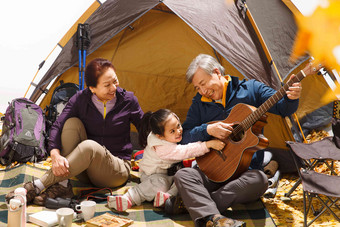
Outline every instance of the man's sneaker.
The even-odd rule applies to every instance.
[[[217,214],[212,217],[212,220],[210,220],[206,223],[206,227],[246,227],[246,223],[241,221],[231,219],[219,214]]]
[[[114,208],[116,210],[122,212],[120,211],[125,211],[133,206],[131,201],[127,196],[123,195],[124,196],[108,196],[107,199],[108,205],[110,208]]]
[[[188,213],[180,196],[171,196],[170,198],[165,201],[164,212],[167,214],[181,214]]]
[[[159,191],[158,191],[154,199],[154,203],[153,206],[156,207],[163,207],[166,201],[170,196],[171,195],[165,192]]]
[[[37,195],[36,191],[36,187],[32,181],[23,184],[23,188],[25,188],[27,192],[26,196],[27,202],[27,204],[31,203]],[[10,199],[14,197],[14,190],[10,192],[5,196],[6,201],[9,202]]]
[[[58,197],[65,198],[71,198],[74,196],[71,183],[68,181],[67,187],[62,186],[61,184],[57,183],[45,189],[44,191],[34,198],[33,203],[37,205],[44,206],[47,198],[51,198],[54,199]]]

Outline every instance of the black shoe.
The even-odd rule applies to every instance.
[[[164,212],[167,214],[181,214],[188,213],[187,209],[186,209],[182,200],[180,196],[171,196],[170,198],[166,200],[164,208]]]

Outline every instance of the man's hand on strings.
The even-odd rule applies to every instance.
[[[207,127],[207,133],[212,136],[218,139],[222,140],[228,138],[231,133],[233,129],[232,124],[220,122],[216,122],[216,123],[209,124]]]
[[[301,95],[302,87],[300,82],[295,82],[297,83],[293,83],[288,89],[288,91],[286,91],[287,97],[292,100],[299,99]],[[290,78],[290,80],[296,75],[292,74]]]

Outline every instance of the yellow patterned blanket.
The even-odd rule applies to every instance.
[[[118,213],[108,207],[105,201],[97,204],[95,217],[107,212],[134,220],[133,226],[194,226],[193,222],[188,214],[176,215],[171,216],[167,215],[159,208],[154,208],[150,202],[145,202],[140,206],[136,206],[123,213]],[[10,191],[20,186],[25,182],[32,180],[33,177],[40,178],[50,166],[43,164],[33,166],[26,164],[18,164],[14,167],[0,170],[0,226],[6,226],[7,222],[7,206],[5,202],[5,195]],[[276,226],[261,200],[258,201],[253,203],[239,205],[227,210],[225,215],[232,218],[242,220],[247,223],[247,227],[258,226]],[[139,181],[138,172],[133,171],[131,179],[125,186],[113,189],[112,191],[114,195],[119,194],[123,194],[127,191],[129,187],[136,185]],[[92,186],[83,184],[75,179],[70,179],[73,186],[74,193],[78,193],[84,189],[89,188]],[[27,209],[28,213],[34,213],[43,210],[47,210],[47,208],[30,204]],[[77,226],[85,226],[85,223],[81,221],[77,221],[72,225]],[[34,225],[28,223],[28,226],[36,226]]]

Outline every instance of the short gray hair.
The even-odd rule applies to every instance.
[[[190,83],[192,83],[192,79],[194,75],[198,69],[199,68],[203,69],[204,71],[210,75],[213,73],[215,68],[219,69],[219,70],[223,76],[224,74],[224,68],[216,59],[209,55],[205,54],[199,54],[190,64],[187,70],[186,75],[186,80]]]

